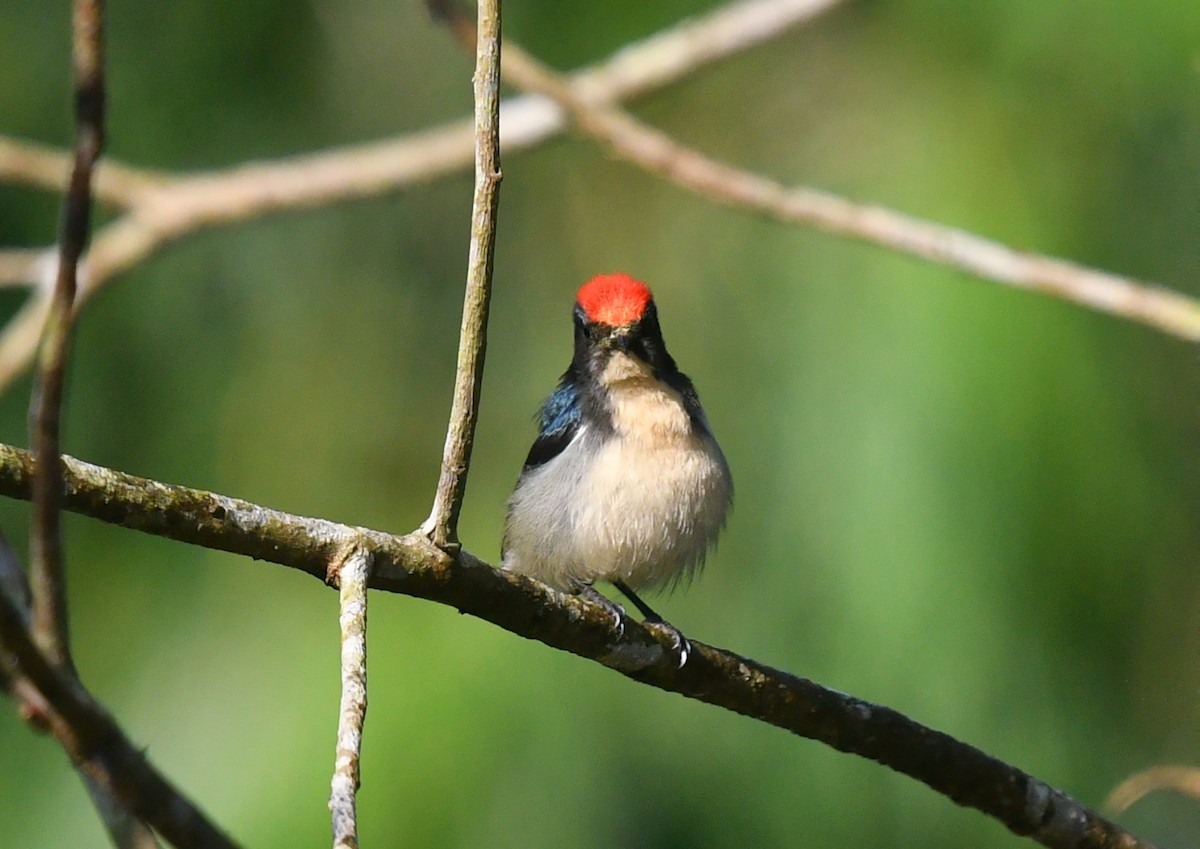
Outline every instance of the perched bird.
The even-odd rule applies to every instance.
[[[502,567],[568,592],[583,594],[613,610],[619,621],[624,611],[591,588],[594,581],[608,581],[630,599],[650,623],[667,629],[675,639],[685,661],[687,641],[637,596],[634,590],[677,585],[698,571],[723,525],[734,492],[729,468],[710,428],[691,380],[678,370],[663,341],[656,306],[646,285],[622,273],[596,276],[579,289],[574,309],[574,355],[558,386],[541,407],[538,432],[508,505],[502,548]]]

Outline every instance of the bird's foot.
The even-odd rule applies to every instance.
[[[673,625],[660,618],[653,619],[647,618],[644,623],[648,629],[663,633],[671,644],[671,649],[678,658],[678,668],[682,668],[686,663],[692,650],[690,643],[680,630]]]
[[[613,585],[629,599],[638,609],[644,617],[644,623],[647,628],[663,632],[671,642],[673,652],[678,656],[678,668],[682,668],[686,662],[691,652],[691,646],[680,630],[665,620],[647,604],[624,582],[620,580],[614,580]]]
[[[624,620],[626,616],[626,611],[622,605],[609,599],[590,585],[583,588],[579,593],[581,597],[604,608],[613,619],[612,628],[616,633],[619,640],[624,634]]]

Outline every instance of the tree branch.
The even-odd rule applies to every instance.
[[[212,493],[165,484],[65,458],[67,508],[107,522],[169,538],[278,563],[327,580],[327,568],[347,545],[360,544],[373,558],[369,586],[439,602],[495,624],[514,633],[596,661],[635,680],[739,713],[846,752],[868,758],[920,781],[959,804],[983,811],[1015,832],[1057,849],[1136,849],[1150,846],[1061,792],[967,744],[918,723],[889,708],[865,702],[696,640],[687,664],[679,669],[667,640],[637,622],[626,621],[623,635],[613,633],[611,616],[599,605],[556,591],[527,578],[495,569],[463,549],[455,560],[418,533],[399,537],[318,519],[300,517]],[[0,495],[28,499],[32,464],[27,452],[0,444]]]
[[[73,161],[72,156],[55,148],[29,141],[0,136],[0,182],[23,185],[50,190],[65,190],[69,183],[69,176]],[[92,191],[94,198],[104,204],[120,207],[131,207],[137,204],[144,192],[164,186],[174,178],[169,174],[117,163],[107,160],[95,169]]]
[[[82,270],[77,306],[125,270],[178,239],[213,226],[233,224],[275,212],[304,209],[396,191],[466,169],[473,162],[474,126],[468,119],[400,138],[188,176],[173,176],[121,167],[114,178],[106,178],[110,165],[100,167],[96,186],[105,190],[105,200],[128,206],[130,211],[98,232]],[[604,62],[571,75],[571,83],[590,99],[603,102],[629,98],[670,83],[706,65],[769,40],[837,3],[841,0],[743,0],[624,48]],[[542,96],[521,96],[502,103],[504,153],[532,148],[563,131],[567,121],[561,108]],[[46,293],[36,291],[0,335],[0,389],[10,384],[29,364],[48,310]],[[45,167],[46,149],[0,137],[0,179],[39,181],[23,177]],[[0,280],[38,283],[41,269],[36,251],[0,252]]]
[[[371,565],[371,555],[363,548],[355,545],[349,548],[329,572],[329,582],[339,587],[340,603],[341,659],[341,694],[335,763],[329,805],[332,816],[334,849],[358,849],[356,795],[360,782],[360,762],[363,728],[367,707],[366,668],[367,583]]]
[[[476,62],[474,76],[475,130],[475,187],[472,207],[468,270],[452,407],[439,479],[432,512],[421,528],[439,547],[458,546],[457,525],[465,492],[481,392],[492,276],[499,185],[502,179],[499,156],[500,16],[500,0],[479,0],[478,7]]]
[[[56,276],[55,271],[57,267],[57,250],[52,249],[11,249],[0,251],[0,286],[9,287],[27,287],[42,288],[45,280],[52,280]]]
[[[54,665],[30,637],[25,627],[22,611],[9,594],[0,591],[0,659],[18,697],[27,691],[39,706],[39,718],[66,751],[80,772],[100,789],[98,799],[111,798],[157,830],[179,849],[235,849],[235,844],[208,821],[205,815],[154,769],[113,720],[72,675]],[[33,464],[30,456],[22,452],[26,461],[26,491],[32,486]]]
[[[90,227],[92,170],[104,143],[104,109],[103,0],[75,0],[73,7],[73,35],[72,50],[75,86],[75,156],[61,217],[57,274],[40,348],[39,368],[30,409],[30,422],[38,472],[33,482],[31,546],[32,636],[51,661],[73,675],[69,641],[66,588],[60,521],[61,482],[60,453],[61,412],[73,324],[77,264],[86,244]]]
[[[1102,807],[1113,815],[1119,815],[1150,793],[1166,790],[1170,790],[1195,800],[1200,800],[1200,767],[1192,765],[1168,765],[1155,766],[1129,776],[1110,792]]]
[[[90,798],[107,831],[115,849],[161,849],[161,845],[152,829],[113,797],[108,788],[109,784],[102,783],[85,770],[79,770]]]
[[[505,79],[524,89],[549,97],[571,114],[580,130],[633,164],[717,203],[752,212],[789,224],[812,227],[840,236],[881,246],[966,272],[986,280],[1052,295],[1073,303],[1136,322],[1189,341],[1200,341],[1200,301],[1169,290],[1043,255],[1022,252],[965,231],[913,217],[882,207],[858,203],[809,187],[789,187],[765,177],[718,162],[645,125],[610,103],[591,99],[568,84],[567,80],[511,43],[506,46]]]
[[[632,98],[669,85],[701,68],[779,37],[786,31],[839,4],[844,0],[740,0],[688,20],[622,48],[604,62],[571,74],[571,80],[589,99],[614,101]],[[0,135],[0,182],[64,191],[72,157],[54,147]],[[323,172],[327,160],[342,160],[343,165],[363,170],[363,180],[370,180],[370,171],[381,184],[399,180],[392,188],[404,185],[405,175],[396,173],[409,145],[428,133],[378,143],[337,149],[298,159]],[[183,175],[118,163],[109,158],[97,168],[93,192],[96,199],[111,206],[133,207],[142,201],[142,194],[188,178]],[[518,136],[520,148],[535,144],[566,128],[564,112],[544,97],[526,96],[507,100],[502,108],[516,120],[504,133]],[[472,122],[461,121],[430,132],[452,132],[453,138],[444,139],[455,152],[448,155],[464,168],[471,164]],[[241,173],[261,166],[239,166],[231,170],[255,180],[276,178],[269,174]]]
[[[88,239],[91,219],[93,171],[105,142],[104,0],[74,0],[72,16],[72,54],[75,112],[75,149],[62,210],[53,288],[48,290],[48,312],[41,339],[39,365],[30,406],[30,424],[37,465],[32,487],[31,548],[31,600],[27,633],[40,652],[37,658],[13,650],[9,641],[3,664],[29,720],[36,726],[53,729],[63,721],[51,696],[20,672],[32,659],[52,665],[56,673],[86,696],[77,678],[70,649],[66,575],[61,522],[62,478],[60,438],[66,376],[73,338],[78,264]],[[113,795],[117,792],[109,766],[78,751],[72,754],[96,810],[117,849],[149,849],[158,845],[154,832]],[[19,628],[25,611],[18,606],[8,625]]]

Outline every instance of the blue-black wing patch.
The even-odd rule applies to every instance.
[[[546,399],[539,416],[539,434],[529,452],[524,467],[526,471],[539,466],[558,456],[575,437],[579,430],[581,422],[581,404],[578,389],[574,384],[564,382]]]

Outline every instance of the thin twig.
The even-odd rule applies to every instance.
[[[252,163],[217,172],[169,179],[150,171],[136,173],[135,187],[111,199],[131,204],[131,211],[98,232],[82,270],[77,307],[116,276],[176,240],[209,227],[232,224],[271,213],[309,208],[396,191],[462,170],[473,164],[474,124],[468,119],[393,140],[331,150],[264,163]],[[626,47],[605,62],[571,75],[572,84],[591,100],[603,102],[633,97],[677,80],[703,66],[774,38],[842,0],[743,0]],[[536,146],[561,132],[567,124],[564,112],[548,98],[528,94],[502,103],[502,150],[506,154]],[[9,385],[29,364],[46,317],[48,298],[37,291],[11,320],[0,337],[0,389]],[[28,152],[26,143],[0,139],[0,179],[18,168]],[[40,269],[24,250],[10,262],[0,251],[0,267],[8,280],[20,269],[28,269],[27,283],[37,284]],[[6,150],[20,155],[17,164],[6,169]]]
[[[75,87],[75,157],[61,218],[57,274],[40,348],[39,369],[30,410],[31,431],[39,472],[34,482],[31,540],[32,635],[50,659],[65,670],[72,671],[60,518],[61,485],[60,450],[61,412],[73,325],[77,264],[87,242],[91,212],[91,175],[103,145],[104,123],[103,0],[74,0],[72,49]]]
[[[591,100],[625,100],[664,87],[706,66],[769,41],[845,0],[739,0],[623,47],[604,62],[571,74],[572,85]],[[325,172],[327,159],[341,164],[344,178],[351,184],[346,196],[353,196],[355,183],[383,183],[379,189],[358,189],[365,193],[408,185],[407,162],[411,155],[409,146],[429,134],[429,141],[451,153],[453,171],[472,162],[473,128],[469,119],[409,137],[360,146],[332,149],[327,152],[281,160]],[[27,140],[0,136],[0,182],[65,190],[72,157],[59,149]],[[98,201],[115,206],[132,207],[142,202],[144,193],[190,178],[183,175],[106,161],[97,167],[93,194]],[[505,135],[515,137],[520,147],[535,144],[564,129],[566,121],[562,110],[544,97],[524,96],[504,101]],[[229,171],[263,184],[259,192],[278,185],[286,193],[302,188],[302,173],[257,173],[266,163],[235,167]],[[341,199],[340,195],[319,202]]]
[[[1023,252],[973,234],[877,206],[858,204],[841,197],[808,187],[791,188],[763,176],[719,162],[638,121],[612,104],[588,99],[569,85],[566,79],[510,43],[505,46],[505,79],[524,89],[549,97],[570,113],[581,130],[632,163],[712,201],[765,216],[789,224],[805,226],[884,247],[958,269],[987,280],[1049,294],[1086,307],[1137,322],[1189,341],[1200,341],[1200,301],[1166,289],[1047,256]]]
[[[1119,815],[1150,793],[1165,790],[1173,791],[1196,800],[1200,800],[1200,767],[1184,765],[1158,765],[1129,776],[1110,792],[1103,805],[1103,809],[1115,815]]]
[[[139,749],[132,744],[112,718],[93,699],[76,679],[52,663],[33,641],[23,625],[21,610],[6,593],[0,593],[0,654],[11,679],[27,683],[49,706],[43,713],[48,728],[80,770],[107,794],[156,829],[178,849],[234,849],[235,844],[208,821],[207,817],[151,766]]]
[[[48,311],[40,346],[39,366],[30,407],[30,427],[38,465],[33,485],[30,545],[32,594],[29,634],[45,657],[69,683],[77,677],[70,650],[66,576],[61,525],[62,475],[60,452],[61,423],[66,377],[74,326],[78,263],[88,240],[91,216],[93,172],[105,142],[104,0],[74,0],[72,18],[72,54],[75,113],[75,147],[66,194],[63,203],[53,288],[48,291]],[[119,801],[108,768],[80,752],[76,762],[94,805],[117,849],[145,849],[158,846],[154,833]],[[36,712],[42,698],[52,703],[51,695],[42,691],[36,695],[21,682],[28,699],[24,704],[30,719],[39,727],[44,721],[53,730],[54,716]],[[48,270],[41,257],[33,257],[31,267]]]
[[[160,536],[286,565],[326,581],[328,566],[349,543],[359,544],[373,556],[369,587],[440,602],[520,635],[598,662],[637,681],[724,708],[882,764],[922,782],[957,803],[987,813],[1015,832],[1057,849],[1131,849],[1150,846],[1063,793],[1016,768],[885,707],[865,702],[724,650],[692,641],[693,653],[680,669],[666,637],[629,620],[621,634],[613,633],[611,615],[600,606],[490,566],[464,550],[453,558],[419,534],[398,536],[280,512],[237,499],[149,480],[66,458],[67,508],[100,520]],[[0,495],[28,499],[32,463],[28,453],[0,443]]]
[[[358,849],[356,794],[360,784],[360,763],[363,729],[367,707],[366,633],[367,619],[367,585],[371,562],[371,555],[361,546],[355,545],[337,560],[334,584],[338,585],[340,598],[341,670],[341,693],[334,773],[331,782],[330,808],[332,819],[334,849]]]
[[[44,279],[57,277],[53,271],[57,268],[57,249],[8,249],[0,252],[0,287],[30,287],[41,288]]]
[[[442,464],[432,511],[422,529],[440,548],[458,545],[457,526],[466,486],[479,405],[486,348],[486,337],[491,288],[499,185],[502,179],[499,144],[501,35],[501,0],[478,0],[476,63],[474,75],[475,130],[475,187],[472,208],[468,269],[453,399]]]
[[[0,136],[0,182],[54,190],[64,190],[68,183],[73,159],[71,155],[52,147],[25,140]],[[172,179],[169,174],[108,161],[96,166],[93,183],[93,198],[100,202],[115,207],[133,207],[146,191],[161,187]]]

